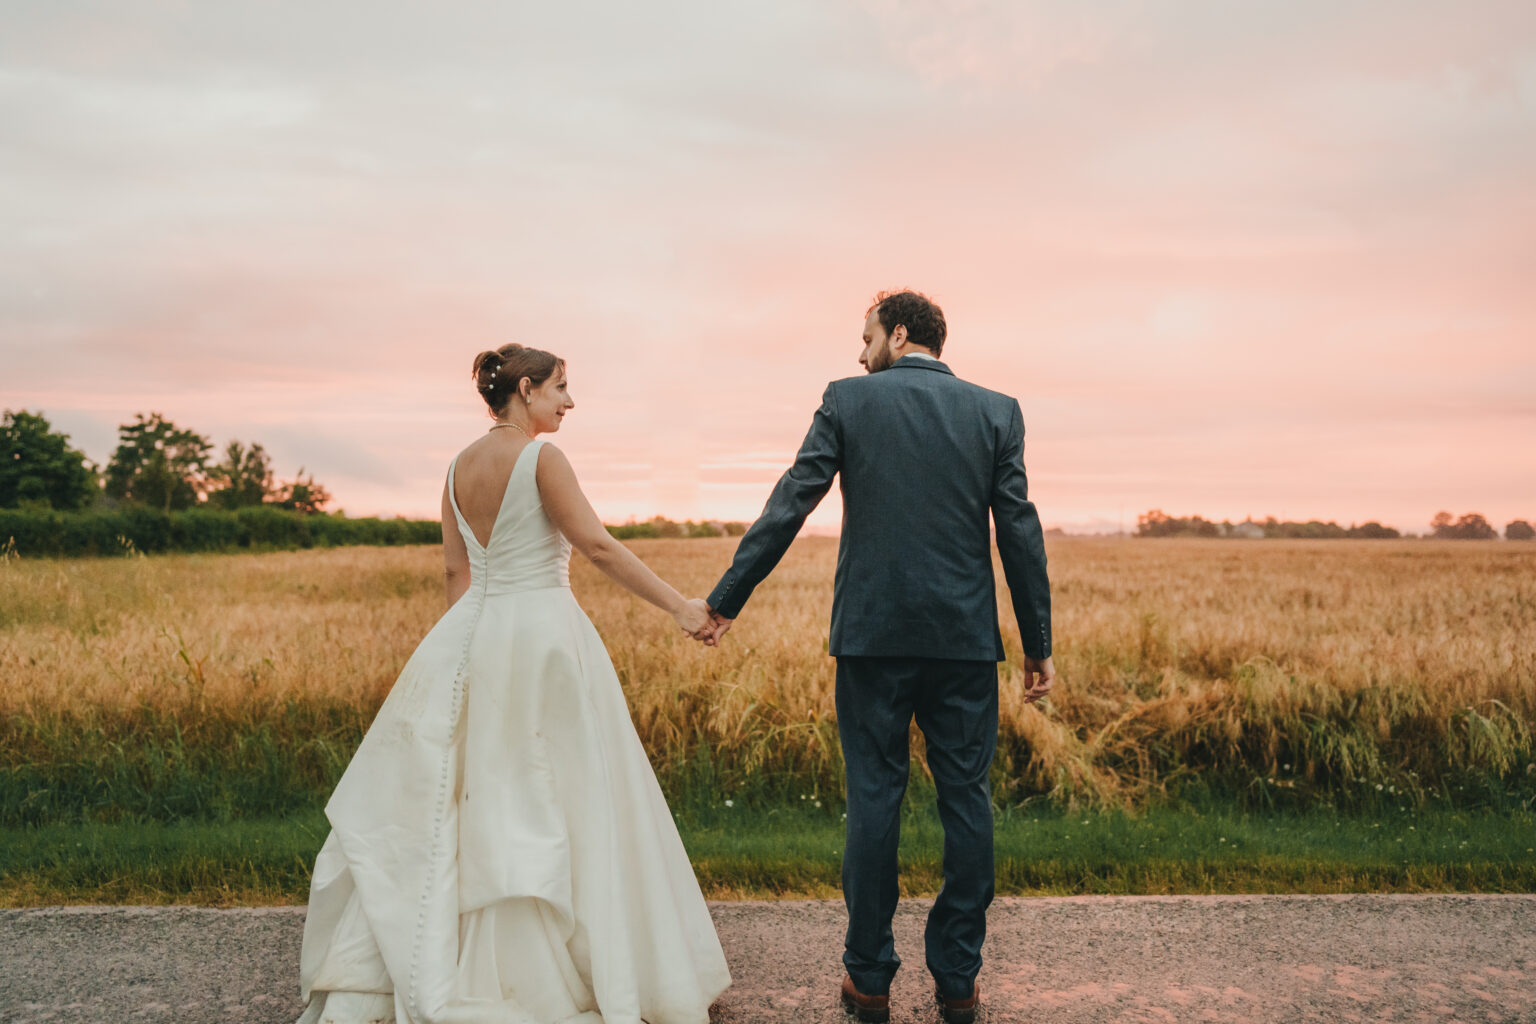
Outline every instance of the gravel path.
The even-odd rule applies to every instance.
[[[982,979],[987,1021],[1055,1022],[1368,1022],[1536,1022],[1536,896],[1360,896],[1053,898],[1001,899],[994,905]],[[169,907],[90,907],[0,910],[0,1022],[175,1022],[291,1022],[300,1012],[296,976],[303,908],[224,910]],[[717,1024],[842,1024],[847,1020],[836,1005],[843,910],[838,902],[786,901],[711,904],[736,982],[717,1007]],[[926,900],[904,901],[897,919],[898,947],[907,960],[893,987],[893,1021],[935,1021],[920,950]]]

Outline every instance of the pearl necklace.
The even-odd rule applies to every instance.
[[[497,429],[505,427],[510,427],[518,430],[531,440],[531,436],[521,427],[517,423],[510,422],[499,422],[490,427],[488,432]]]

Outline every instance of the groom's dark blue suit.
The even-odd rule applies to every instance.
[[[1051,653],[1050,604],[1042,531],[1028,494],[1023,459],[1023,420],[1017,400],[959,380],[942,362],[909,354],[881,372],[829,383],[794,465],[784,474],[707,602],[720,616],[735,618],[753,590],[776,565],[808,516],[839,475],[844,505],[828,652],[837,658],[837,711],[846,768],[848,814],[843,883],[850,919],[844,962],[861,993],[884,994],[900,962],[892,946],[891,919],[896,905],[899,808],[908,778],[908,732],[914,716],[923,732],[945,832],[944,885],[928,921],[927,963],[945,997],[967,997],[979,967],[986,909],[993,896],[992,809],[988,777],[997,739],[996,662],[1003,658],[991,555],[990,516],[1026,655],[1043,659]]]

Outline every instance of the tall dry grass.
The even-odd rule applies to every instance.
[[[1420,801],[1531,806],[1536,789],[1531,722],[1536,714],[1536,545],[1470,542],[1111,540],[1067,539],[1050,544],[1059,689],[1044,706],[1020,701],[1017,631],[1006,613],[999,753],[994,773],[998,799],[1133,806],[1171,796],[1235,799],[1248,806]],[[0,576],[0,823],[119,817],[239,817],[321,804],[410,651],[444,609],[437,548],[406,548],[86,561],[7,561]],[[636,725],[670,797],[681,807],[725,799],[774,802],[812,795],[838,800],[841,770],[833,703],[833,662],[824,655],[836,541],[798,541],[716,651],[682,638],[664,615],[618,589],[577,558],[572,583],[607,644],[629,697]],[[634,550],[683,591],[705,594],[728,562],[735,540],[633,541]]]

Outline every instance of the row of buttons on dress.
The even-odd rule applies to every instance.
[[[417,984],[418,967],[435,872],[439,859],[450,762],[453,752],[450,733],[442,761],[434,820],[431,861],[428,866],[428,874],[421,895],[417,932],[413,943],[409,981],[409,1003],[413,1017],[420,1017]],[[463,684],[476,622],[483,607],[488,573],[482,573],[476,592],[477,606],[466,631],[459,664],[456,671],[450,709],[450,720],[456,730],[462,700]]]

